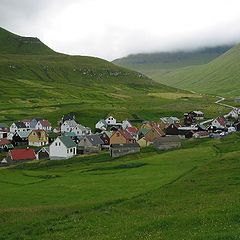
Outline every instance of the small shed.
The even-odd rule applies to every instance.
[[[128,143],[124,144],[111,144],[110,149],[110,156],[114,158],[116,157],[120,157],[126,155],[135,153],[140,152],[140,147],[138,143]]]
[[[50,152],[49,147],[43,147],[39,149],[36,153],[36,157],[38,160],[41,159],[49,159],[49,154]]]

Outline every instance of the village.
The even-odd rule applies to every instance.
[[[53,128],[51,123],[46,119],[40,118],[26,119],[12,123],[10,127],[5,124],[0,124],[0,151],[4,156],[0,161],[0,166],[7,166],[11,164],[28,161],[44,159],[56,160],[69,159],[77,155],[92,154],[97,154],[103,151],[109,151],[110,156],[114,158],[133,153],[140,152],[140,149],[151,145],[160,150],[166,150],[181,147],[181,143],[184,139],[197,138],[195,139],[208,138],[219,138],[224,137],[233,132],[240,131],[240,123],[239,119],[240,109],[234,108],[231,112],[223,116],[218,116],[217,118],[206,120],[203,112],[199,111],[192,111],[184,114],[182,119],[173,116],[167,117],[162,117],[157,121],[144,121],[136,126],[129,120],[119,121],[110,115],[105,119],[101,119],[96,123],[94,131],[87,127],[80,124],[73,113],[64,115],[58,123],[58,127]]]

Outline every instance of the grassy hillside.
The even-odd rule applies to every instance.
[[[55,54],[55,52],[42,43],[39,39],[30,37],[22,37],[9,32],[6,30],[0,27],[0,53],[3,54],[7,53],[8,54]]]
[[[198,92],[207,93],[218,95],[228,96],[228,97],[240,95],[240,45],[237,45],[224,54],[209,63],[204,65],[185,68],[180,69],[167,73],[156,75],[155,79],[165,84],[179,88],[191,90]]]
[[[134,119],[159,119],[160,115],[173,115],[182,116],[183,112],[191,110],[196,107],[200,109],[206,109],[206,113],[212,115],[221,110],[213,104],[208,104],[215,100],[208,97],[190,94],[186,96],[185,92],[156,83],[142,74],[120,67],[101,59],[91,57],[71,56],[55,53],[40,42],[39,44],[32,44],[26,40],[26,38],[19,37],[4,30],[0,30],[0,83],[1,87],[0,102],[0,122],[5,122],[9,123],[18,119],[41,116],[46,117],[56,125],[58,120],[64,113],[75,112],[79,120],[84,124],[93,127],[95,122],[99,119],[110,113],[121,119],[127,118]],[[175,107],[176,99],[179,104]],[[19,41],[25,43],[19,45]]]
[[[130,69],[139,71],[153,78],[155,75],[175,69],[194,65],[198,65],[205,64],[209,62],[227,51],[233,46],[231,45],[228,46],[210,47],[197,50],[189,51],[164,52],[157,53],[141,54],[130,55],[124,58],[117,59],[112,62],[116,64]]]
[[[238,239],[240,234],[239,227],[239,191],[240,181],[239,174],[240,166],[239,135],[234,135],[220,140],[189,140],[184,143],[182,149],[159,153],[150,148],[141,153],[113,160],[106,154],[95,156],[82,157],[65,161],[45,161],[28,163],[7,169],[0,169],[0,229],[1,233],[0,238],[5,240],[22,239],[100,239],[162,239],[166,240],[197,239]]]

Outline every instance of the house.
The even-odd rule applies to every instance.
[[[10,127],[10,132],[14,133],[16,132],[25,131],[29,130],[23,122],[20,121],[12,123],[12,125]]]
[[[28,137],[28,142],[29,146],[43,146],[48,145],[49,142],[48,135],[45,130],[32,130]]]
[[[30,129],[31,127],[31,119],[25,119],[21,121],[25,124],[26,127]]]
[[[37,160],[44,159],[49,159],[49,154],[50,150],[49,152],[49,147],[44,146],[44,147],[41,148],[36,151],[36,158]]]
[[[240,131],[240,122],[238,122],[234,124],[236,131]]]
[[[131,123],[127,120],[123,120],[125,121],[122,121],[122,129],[125,129],[133,127]]]
[[[5,138],[4,139],[0,139],[0,151],[7,151],[14,148],[10,141]]]
[[[77,153],[77,146],[75,142],[69,137],[63,136],[59,136],[50,146],[49,150],[50,154],[49,153],[50,160],[57,160],[64,159],[68,159],[75,156]]]
[[[7,156],[8,161],[13,162],[17,162],[26,161],[35,160],[36,158],[36,156],[34,150],[29,148],[25,148],[27,149],[14,149],[9,151],[9,153],[8,158]]]
[[[28,137],[31,132],[31,130],[27,130],[29,131],[20,131],[15,133],[12,138],[12,142],[14,146],[24,145],[28,145]]]
[[[7,138],[8,134],[8,132],[0,131],[0,139],[5,138]]]
[[[137,141],[134,138],[128,131],[120,129],[120,130],[117,131],[113,133],[111,137],[110,138],[110,145],[113,144],[121,144],[130,143],[134,143]]]
[[[127,127],[125,130],[131,134],[137,141],[138,138],[138,130],[139,132],[138,128],[131,126],[133,127]]]
[[[6,124],[2,123],[0,123],[0,132],[9,132],[9,128]]]
[[[112,135],[112,132],[107,131],[103,131],[100,135],[100,137],[103,142],[104,143],[102,147],[104,148],[108,148],[110,144],[110,139]]]
[[[62,123],[61,128],[61,133],[70,132],[76,127],[77,127],[78,123],[74,120],[66,120],[66,121]]]
[[[107,126],[108,126],[107,122],[103,119],[99,120],[95,125],[95,129],[98,131],[103,131],[107,130]]]
[[[206,131],[197,131],[199,132],[195,132],[192,137],[195,138],[200,139],[204,138],[208,138],[209,137],[209,133]]]
[[[223,117],[226,119],[232,118],[236,120],[239,118],[239,110],[237,108],[233,108],[235,109],[231,109],[233,110]]]
[[[138,143],[126,143],[124,144],[111,144],[110,149],[110,156],[114,158],[116,157],[120,157],[126,155],[140,152],[140,147]]]
[[[85,136],[81,139],[80,140],[78,144],[78,149],[79,153],[85,154],[88,153],[96,153],[100,151],[104,143],[101,138],[100,135],[94,134],[96,135],[89,135]]]
[[[149,128],[140,128],[137,134],[138,135],[138,139],[140,139],[146,135],[149,130]]]
[[[166,126],[170,125],[171,124],[180,124],[180,119],[176,117],[170,116],[172,117],[164,117],[160,118],[160,122],[161,122]]]
[[[62,118],[60,122],[60,124],[62,124],[66,121],[73,120],[75,121],[76,119],[75,114],[71,113],[69,113],[67,114],[62,116]]]
[[[165,135],[165,134],[159,127],[155,126],[150,129],[149,130],[145,135],[146,136],[144,136],[147,141],[152,142],[157,139]]]
[[[204,118],[204,113],[201,111],[191,111],[193,112],[189,112],[188,114],[193,116],[193,118],[195,118],[197,120],[203,120]]]
[[[137,141],[137,142],[141,148],[143,148],[148,146],[153,143],[149,141],[144,137],[143,137],[141,138]]]
[[[178,129],[179,125],[174,124],[170,124],[165,130],[165,134],[168,135],[179,135],[179,130]]]
[[[78,136],[83,136],[91,134],[91,129],[80,124],[78,124],[70,131],[73,132]]]
[[[38,120],[34,128],[34,129],[39,130],[51,131],[52,129],[51,123],[47,120],[45,119],[41,119],[43,120]]]
[[[218,117],[212,121],[211,126],[213,129],[224,129],[226,128],[226,124],[227,122],[225,118],[223,117]]]
[[[79,135],[78,137],[75,132],[66,132],[61,135],[63,136],[69,137],[77,144],[78,143],[80,138],[79,139]]]
[[[109,117],[105,119],[105,120],[108,126],[109,125],[116,125],[117,124],[117,120],[112,116],[109,116]]]
[[[175,148],[177,148],[181,147],[181,140],[179,136],[167,136],[165,137],[164,137],[157,139],[153,142],[153,145],[156,149],[161,150],[167,150]]]
[[[140,129],[150,129],[155,126],[159,127],[157,126],[159,125],[155,122],[151,121],[147,121],[145,122],[141,125]]]
[[[184,136],[186,138],[192,138],[193,134],[197,131],[198,131],[198,127],[196,126],[197,127],[193,126],[190,126],[186,127],[178,127],[178,135],[180,136]]]

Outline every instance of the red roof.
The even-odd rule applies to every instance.
[[[129,140],[133,139],[133,137],[128,131],[124,130],[119,130],[117,131],[123,135],[125,139]]]
[[[226,122],[226,119],[223,117],[219,117],[215,120],[217,121],[218,121],[218,122],[221,126],[225,126]]]
[[[15,161],[28,160],[32,160],[36,159],[36,157],[35,153],[33,149],[12,149],[14,150],[10,150],[9,154],[10,154],[12,160]]]
[[[40,124],[41,123],[43,127],[50,127],[51,125],[51,124],[48,120],[42,119],[44,120],[40,120]]]
[[[125,131],[127,131],[131,134],[137,134],[138,130],[138,128],[134,127],[129,127],[125,129],[127,130]]]
[[[10,143],[10,141],[6,139],[0,139],[0,146],[5,145],[11,144]]]

